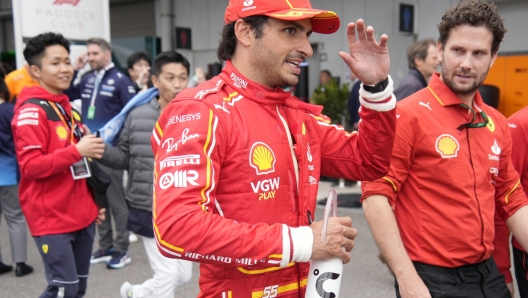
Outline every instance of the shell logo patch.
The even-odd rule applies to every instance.
[[[448,134],[444,134],[440,136],[439,136],[436,141],[436,151],[440,153],[442,158],[452,158],[457,157],[457,153],[460,148],[460,146],[457,140],[452,136]]]
[[[495,130],[495,124],[492,118],[488,116],[488,121],[487,128],[492,132],[496,131]]]
[[[250,151],[249,158],[249,162],[251,167],[255,168],[257,175],[261,175],[271,173],[275,171],[274,167],[276,160],[275,156],[272,150],[269,146],[264,143],[260,142],[255,142]]]
[[[43,244],[42,246],[42,250],[44,254],[47,254],[49,250],[49,248],[47,244]]]
[[[56,128],[56,132],[59,139],[64,140],[68,137],[68,132],[64,126],[62,125],[58,125]]]

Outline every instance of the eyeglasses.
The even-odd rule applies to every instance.
[[[463,130],[465,128],[479,128],[487,126],[489,122],[489,120],[485,112],[484,111],[480,111],[481,116],[484,120],[484,122],[480,122],[474,123],[476,116],[476,114],[474,110],[470,107],[464,104],[458,104],[461,106],[468,109],[472,112],[473,117],[472,121],[469,122],[461,125],[457,128],[459,131]]]

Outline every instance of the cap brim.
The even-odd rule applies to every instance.
[[[278,19],[291,21],[295,20],[312,19],[312,31],[318,33],[326,34],[330,34],[335,32],[339,29],[340,25],[340,21],[339,17],[335,12],[331,11],[327,11],[314,9],[295,8],[264,14],[267,16]]]

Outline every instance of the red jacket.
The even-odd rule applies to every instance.
[[[512,146],[510,132],[505,118],[496,110],[484,104],[478,91],[474,97],[475,123],[484,122],[481,111],[488,115],[489,123],[486,127],[457,129],[460,125],[473,121],[473,115],[460,105],[461,101],[435,73],[431,79],[428,86],[398,103],[397,112],[399,116],[395,142],[389,174],[382,179],[362,184],[364,198],[379,194],[388,197],[394,211],[403,243],[411,260],[432,265],[451,268],[476,263],[488,259],[493,251],[494,227],[495,210],[505,220],[528,203],[511,161]]]
[[[97,216],[97,208],[88,187],[85,179],[73,180],[70,166],[82,158],[75,146],[70,144],[70,127],[65,127],[56,114],[51,113],[49,118],[46,112],[41,106],[31,103],[23,103],[28,100],[35,98],[59,103],[71,115],[71,108],[68,97],[64,95],[52,95],[42,88],[36,86],[29,88],[25,88],[18,97],[12,124],[14,139],[21,176],[19,195],[23,212],[27,220],[30,231],[33,236],[68,233],[82,229],[93,223]]]
[[[512,138],[512,152],[511,156],[513,165],[515,169],[519,174],[521,183],[525,193],[528,189],[528,108],[524,108],[513,115],[508,119],[508,125],[510,129]],[[492,254],[500,270],[506,276],[506,282],[512,282],[512,278],[510,270],[510,258],[509,239],[510,233],[504,221],[500,217],[496,217],[495,223],[496,233],[494,244],[496,251]],[[514,237],[513,240],[513,246],[520,250],[524,250]]]
[[[390,102],[369,104],[383,106],[388,112],[378,112],[364,107],[361,112],[360,133],[346,133],[342,127],[330,124],[330,120],[321,114],[322,107],[303,103],[287,92],[262,86],[243,77],[229,62],[221,74],[196,88],[183,91],[164,111],[154,129],[152,143],[156,158],[153,212],[155,235],[161,252],[168,257],[201,262],[201,297],[259,297],[267,287],[277,286],[280,293],[297,297],[305,288],[308,265],[306,261],[310,258],[313,238],[306,212],[314,213],[320,175],[348,178],[354,180],[369,180],[381,177],[387,172],[394,138],[395,126],[394,99],[391,95],[392,88],[381,95]]]

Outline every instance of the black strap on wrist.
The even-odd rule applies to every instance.
[[[363,84],[363,89],[371,93],[378,93],[384,91],[387,86],[388,86],[389,82],[389,78],[387,76],[387,78],[380,82],[375,85],[369,85]]]

